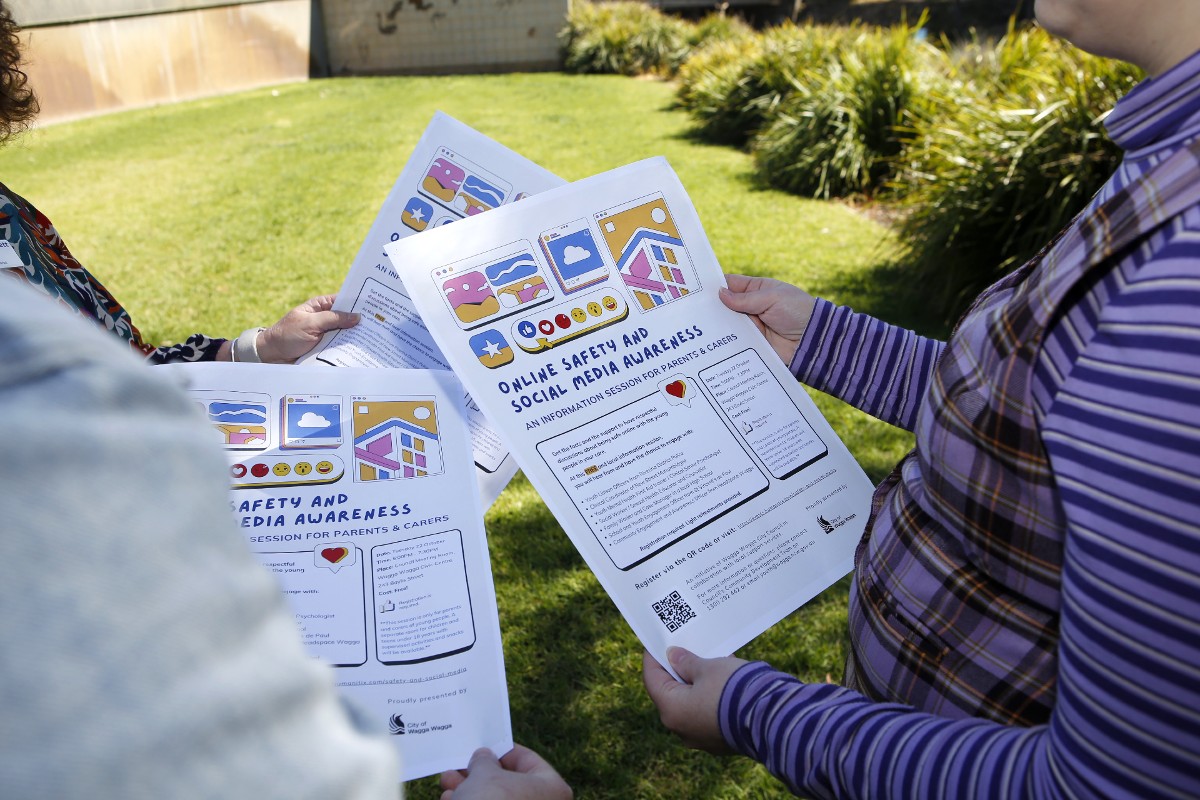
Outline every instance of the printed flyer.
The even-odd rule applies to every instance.
[[[436,113],[381,208],[338,293],[334,309],[361,313],[359,326],[329,334],[301,362],[346,367],[362,366],[431,369],[451,369],[413,306],[383,249],[386,244],[518,201],[534,193],[562,185],[564,180],[442,112]],[[467,416],[484,507],[489,507],[515,474],[518,467],[476,404],[467,397]]]
[[[334,669],[339,690],[393,734],[406,780],[466,766],[473,750],[484,745],[501,754],[513,746],[496,600],[461,400],[464,390],[451,373],[440,371],[359,369],[337,370],[303,366],[201,363],[169,366],[207,417],[230,462],[230,509],[261,563],[274,574],[295,615],[306,648]]]
[[[872,486],[840,440],[749,319],[724,307],[717,294],[725,279],[686,192],[665,159],[645,161],[558,188],[460,226],[389,244],[386,250],[441,349],[642,642],[665,667],[667,646],[681,645],[707,657],[730,654],[851,570],[853,553],[866,523]]]

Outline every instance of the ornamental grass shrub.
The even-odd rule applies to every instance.
[[[704,140],[744,147],[758,132],[785,98],[802,86],[801,76],[821,74],[843,41],[853,36],[853,30],[833,27],[800,26],[784,23],[757,36],[705,47],[680,68],[677,99],[694,120],[694,133]]]
[[[743,63],[755,57],[761,50],[761,38],[753,34],[744,38],[712,40],[696,48],[681,65],[676,75],[676,105],[695,117],[694,109],[697,105],[707,102],[707,96],[713,93],[712,84],[724,80],[725,72],[740,69]]]
[[[760,33],[731,18],[714,14],[697,24],[675,20],[634,1],[594,5],[582,0],[573,3],[568,27],[563,33],[569,70],[677,75],[676,102],[691,116],[694,134],[701,139],[750,149],[761,181],[783,190],[819,198],[856,196],[877,199],[899,221],[900,263],[906,266],[925,306],[950,321],[978,291],[1034,254],[1080,211],[1115,168],[1121,155],[1103,131],[1102,117],[1142,76],[1135,67],[1091,56],[1031,25],[1012,25],[1000,41],[929,42],[920,34],[924,20],[890,29],[783,24]]]
[[[938,59],[938,51],[913,34],[918,28],[901,25],[889,29],[860,27],[851,38],[843,38],[823,64],[811,65],[792,75],[793,90],[770,110],[768,122],[754,138],[751,148],[759,176],[768,184],[795,193],[820,198],[873,194],[890,176],[894,162],[913,132],[903,124],[914,99],[922,95],[929,64]]]
[[[910,141],[898,163],[890,189],[903,212],[900,234],[913,281],[946,320],[956,316],[970,298],[1008,271],[1030,258],[1083,208],[1116,167],[1121,154],[1102,129],[1102,117],[1143,75],[1133,66],[1088,55],[1036,28],[1012,29],[994,48],[973,44],[950,56],[950,74],[930,92],[914,117]]]
[[[706,15],[689,27],[687,41],[693,48],[702,47],[714,44],[743,41],[756,35],[754,29],[741,18],[718,11]],[[695,56],[695,51],[688,54],[687,61]]]
[[[570,4],[566,26],[559,34],[565,71],[576,73],[604,73],[630,75],[650,74],[669,75],[674,73],[687,56],[693,43],[690,38],[693,26],[684,21],[667,15],[643,3],[621,0],[617,2],[595,3],[580,0]]]

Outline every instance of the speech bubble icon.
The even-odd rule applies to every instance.
[[[316,566],[329,569],[335,574],[343,567],[351,566],[356,563],[357,550],[352,542],[334,542],[321,543],[314,548],[314,561]]]
[[[690,381],[683,376],[678,374],[671,376],[659,383],[659,390],[664,394],[671,405],[683,404],[690,408],[694,393]]]

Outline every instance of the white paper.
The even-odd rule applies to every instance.
[[[564,180],[442,112],[437,112],[382,206],[337,295],[334,309],[361,313],[361,323],[354,328],[329,334],[301,362],[345,367],[354,366],[449,369],[449,365],[425,327],[383,251],[386,244],[466,218],[563,184]],[[467,397],[467,416],[484,507],[489,507],[514,475],[518,467],[478,407]]]
[[[386,249],[444,354],[647,649],[664,665],[667,646],[680,645],[706,656],[728,655],[848,572],[868,514],[871,483],[808,397],[748,318],[724,308],[716,292],[725,280],[690,201],[665,159],[651,159],[552,191],[448,230],[389,244]]]
[[[230,507],[252,550],[278,580],[310,653],[333,667],[340,691],[393,734],[406,780],[466,766],[474,748],[486,746],[501,754],[513,745],[495,594],[458,381],[449,372],[208,363],[171,366],[210,422],[230,464]]]

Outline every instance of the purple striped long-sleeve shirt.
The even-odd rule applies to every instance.
[[[720,710],[721,729],[733,749],[761,761],[795,792],[821,798],[888,798],[1199,797],[1200,793],[1200,208],[1194,205],[1163,224],[1151,186],[1143,216],[1154,232],[1084,287],[1048,329],[1030,375],[1036,429],[1046,453],[1064,526],[1060,594],[1047,602],[1057,616],[1056,683],[1046,723],[1021,727],[947,712],[932,696],[922,707],[871,700],[856,691],[829,685],[806,685],[757,661],[740,669],[725,687]],[[891,423],[913,429],[946,346],[820,301],[793,366],[798,377]],[[1200,53],[1126,96],[1105,124],[1126,157],[1091,209],[1144,180],[1156,167],[1200,137],[1200,60]],[[1200,182],[1194,161],[1189,175],[1174,176]]]

